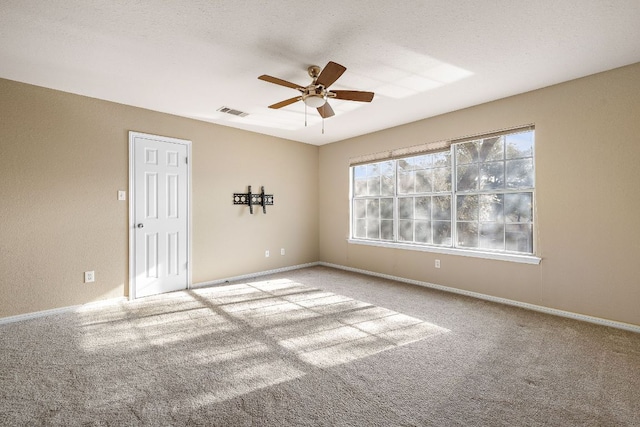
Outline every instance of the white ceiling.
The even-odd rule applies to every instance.
[[[440,0],[403,1],[343,0],[306,1],[296,0],[205,0],[177,1],[155,0],[0,0],[0,77],[308,143],[322,145],[640,61],[640,0]],[[316,111],[309,108],[306,128],[302,101],[276,111],[266,106],[298,95],[295,90],[257,80],[258,75],[269,74],[304,86],[311,82],[306,70],[312,64],[323,66],[330,60],[344,65],[348,70],[331,88],[377,92],[372,103],[331,100],[336,115],[322,122]],[[244,119],[215,111],[224,105],[250,114]]]

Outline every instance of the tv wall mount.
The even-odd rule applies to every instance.
[[[261,193],[252,193],[251,186],[248,186],[248,193],[233,193],[233,205],[248,205],[250,210],[250,214],[253,214],[253,206],[258,205],[262,206],[263,212],[266,215],[266,205],[274,205],[274,195],[265,194],[264,186],[261,187]]]

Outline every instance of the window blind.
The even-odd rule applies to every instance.
[[[408,147],[401,148],[350,158],[349,161],[350,166],[353,166],[387,160],[389,160],[416,155],[447,151],[450,149],[451,141],[440,141],[436,142],[431,142]]]
[[[450,140],[425,143],[407,147],[383,151],[375,153],[354,157],[349,159],[349,165],[354,166],[371,163],[416,155],[448,151],[452,145],[470,141],[501,136],[502,135],[534,130],[535,127],[532,123],[531,125],[521,126],[499,130],[494,132],[467,136]]]

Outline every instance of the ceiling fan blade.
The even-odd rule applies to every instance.
[[[267,75],[262,75],[257,78],[259,79],[268,82],[283,86],[289,87],[295,89],[301,88],[303,87],[294,83],[290,82],[274,77]]]
[[[335,114],[328,102],[324,102],[326,103],[320,107],[317,108],[318,113],[324,118],[327,118],[335,115]]]
[[[327,63],[327,64],[321,72],[316,81],[316,85],[317,84],[323,85],[326,89],[332,84],[346,71],[346,67],[331,61]]]
[[[332,98],[338,99],[363,102],[371,102],[374,96],[373,92],[358,91],[342,90],[331,91],[336,95]]]
[[[298,101],[302,99],[303,98],[299,96],[297,97],[292,98],[270,105],[269,108],[276,109],[278,109],[286,106]]]

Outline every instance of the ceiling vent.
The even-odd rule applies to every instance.
[[[223,106],[216,110],[220,112],[229,114],[240,117],[245,117],[249,114],[248,113],[234,109],[227,107]]]

